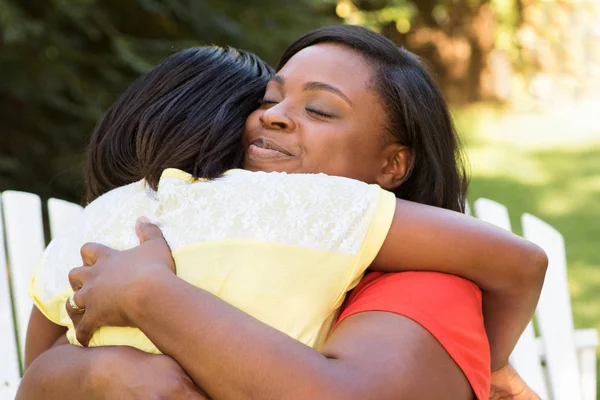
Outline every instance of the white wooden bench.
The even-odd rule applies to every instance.
[[[541,246],[548,254],[549,264],[541,296],[534,316],[540,336],[536,337],[531,322],[521,337],[511,356],[511,362],[524,379],[543,399],[562,400],[596,400],[596,348],[598,344],[598,334],[596,329],[574,329],[567,277],[567,270],[564,239],[558,231],[543,221],[529,214],[524,214],[521,219],[524,237]],[[508,211],[505,206],[488,199],[481,198],[474,202],[475,215],[479,218],[510,231],[511,227]]]
[[[541,246],[548,254],[550,263],[540,302],[536,314],[537,326],[541,336],[535,337],[533,325],[529,325],[511,356],[511,361],[522,376],[544,400],[596,400],[596,348],[598,344],[598,335],[595,329],[574,330],[566,276],[566,262],[563,239],[559,232],[535,217],[525,213],[522,219],[524,236]],[[27,290],[30,278],[44,248],[44,240],[42,218],[42,203],[37,195],[22,192],[6,191],[0,195],[0,399],[13,398],[20,380],[21,372],[20,361],[23,357],[27,323],[32,305]],[[80,206],[57,199],[50,199],[47,204],[51,236],[56,236],[81,210]],[[511,231],[508,211],[504,206],[487,199],[479,199],[474,204],[475,214],[481,219]],[[11,305],[11,289],[14,302],[14,313]]]
[[[45,246],[41,202],[38,196],[30,193],[7,191],[0,194],[0,389],[0,399],[14,398],[21,374],[21,360],[23,360],[26,333],[29,316],[33,305],[28,295],[28,286],[35,267],[40,259]],[[82,207],[62,200],[50,199],[47,204],[48,208],[51,235],[55,236],[77,216]],[[11,308],[11,289],[14,306],[14,314]]]

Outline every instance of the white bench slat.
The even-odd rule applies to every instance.
[[[580,379],[582,391],[582,396],[583,400],[597,400],[597,388],[596,384],[597,380],[597,362],[596,349],[598,345],[598,331],[595,329],[581,329],[575,331],[575,345],[578,352]]]
[[[579,365],[575,346],[574,329],[569,291],[568,289],[564,240],[561,234],[551,226],[536,217],[529,214],[523,214],[522,221],[524,236],[544,249],[548,255],[549,263],[548,270],[536,312],[536,318],[544,346],[551,391],[553,400],[563,400],[582,399],[582,394],[579,370]]]
[[[2,198],[0,195],[0,354],[3,354],[0,358],[0,399],[5,399],[14,398],[20,381],[20,372],[17,349],[17,343],[15,335],[13,316],[11,301],[8,270],[6,262],[6,253],[4,247],[4,242],[2,210]]]
[[[510,357],[511,363],[527,384],[543,399],[548,399],[546,384],[539,354],[537,350],[536,341],[534,330],[531,321],[519,339]],[[492,200],[485,198],[481,198],[475,201],[474,206],[475,212],[478,218],[482,220],[502,228],[508,231],[512,231],[508,210],[505,206]]]
[[[485,198],[479,198],[474,203],[475,216],[480,219],[511,232],[511,225],[508,211],[505,206],[492,200]]]
[[[39,196],[30,193],[11,191],[6,191],[2,194],[7,244],[8,258],[12,275],[11,279],[13,289],[19,340],[21,347],[21,354],[24,355],[24,350],[27,326],[33,304],[28,295],[28,287],[35,268],[41,257],[45,246],[43,230],[41,203]]]
[[[598,331],[594,328],[576,329],[574,332],[574,340],[579,366],[579,370],[582,393],[582,400],[597,400],[596,396],[597,366],[597,360],[596,349],[599,343]],[[544,360],[546,357],[546,351],[541,337],[537,337],[535,342],[540,355]]]
[[[566,260],[564,256],[564,241],[558,232],[550,227],[554,234],[543,236],[541,240],[550,238],[552,243],[556,245],[556,234],[560,240],[564,278],[562,286],[566,291],[566,309],[569,317],[573,348],[577,349],[575,368],[569,367],[571,374],[556,377],[563,372],[554,372],[556,360],[563,359],[552,339],[545,337],[545,330],[540,326],[542,338],[535,338],[532,325],[529,324],[511,356],[511,362],[530,386],[544,399],[549,399],[539,357],[546,358],[548,364],[552,391],[554,400],[582,398],[584,400],[596,400],[596,348],[598,344],[598,332],[594,329],[573,330],[572,320],[568,289],[566,285]],[[4,206],[7,217],[6,227],[8,235],[7,242],[10,262],[17,266],[23,265],[13,277],[13,288],[18,297],[15,301],[17,306],[20,343],[24,346],[26,329],[31,305],[27,293],[27,289],[32,272],[42,253],[44,244],[40,201],[38,197],[29,193],[11,192],[3,192]],[[17,359],[16,346],[3,346],[2,351],[3,356],[0,360],[0,398],[12,398],[20,379]],[[54,238],[81,212],[82,207],[62,200],[50,199],[48,203],[51,233]],[[510,231],[510,221],[506,207],[489,199],[479,199],[474,204],[476,215],[481,219]],[[12,328],[10,303],[7,280],[2,284],[2,277],[7,274],[0,275],[0,327],[5,324]],[[535,234],[536,222],[541,223],[545,230],[549,226],[538,219],[527,214],[523,218],[524,235]],[[1,329],[0,339],[8,338],[0,342],[4,345],[14,342],[14,330]],[[0,213],[0,273],[7,269],[3,267],[2,228],[2,217]],[[582,389],[582,397],[568,385],[576,380],[578,374]],[[541,243],[529,238],[543,247],[549,254],[549,258],[557,258],[556,254],[551,255]],[[548,277],[543,292],[550,292],[554,295],[554,289],[546,289]],[[537,317],[539,321],[541,312],[538,307]],[[5,381],[9,384],[5,388],[1,385]],[[3,360],[14,360],[13,365]],[[531,226],[530,217],[533,221],[533,234]],[[556,383],[566,378],[567,382]],[[11,334],[13,342],[9,342]],[[551,350],[546,354],[548,346]],[[21,306],[25,302],[27,306]]]
[[[51,236],[53,238],[57,237],[61,232],[71,224],[74,218],[76,218],[83,209],[83,207],[73,203],[63,200],[52,198],[48,200],[48,207]]]
[[[540,357],[543,352],[543,344],[535,335],[533,324],[530,322],[516,344],[515,348],[510,356],[510,362],[515,369],[532,390],[536,392],[541,399],[549,399],[546,380]]]

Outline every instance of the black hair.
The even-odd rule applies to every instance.
[[[447,104],[439,88],[417,56],[406,50],[398,47],[390,40],[374,32],[362,27],[347,25],[337,25],[314,30],[302,36],[288,47],[279,61],[278,70],[297,53],[305,48],[322,43],[331,43],[341,45],[360,53],[373,69],[373,87],[381,98],[388,118],[387,136],[393,140],[410,148],[412,156],[412,164],[408,175],[400,186],[394,190],[396,197],[421,203],[457,211],[464,212],[468,185],[468,177],[465,166],[465,161]]]
[[[88,148],[86,190],[86,201],[91,201],[110,190],[142,179],[146,180],[150,187],[156,189],[163,170],[167,168],[178,168],[191,174],[196,178],[216,178],[228,169],[241,167],[243,160],[242,135],[246,119],[258,106],[267,84],[273,73],[272,69],[254,54],[234,49],[213,46],[190,48],[169,56],[153,69],[139,78],[116,100],[93,130]]]

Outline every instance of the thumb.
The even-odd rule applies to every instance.
[[[136,222],[135,230],[141,244],[151,240],[162,240],[166,242],[162,233],[162,232],[158,226],[150,222],[148,218],[141,216]]]

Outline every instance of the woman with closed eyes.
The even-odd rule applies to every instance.
[[[452,392],[452,398],[487,397],[485,373],[469,371],[463,358],[486,358],[486,350],[478,345],[479,354],[453,349],[449,334],[408,306],[383,306],[372,298],[381,295],[392,303],[408,302],[416,296],[406,287],[398,292],[397,274],[368,276],[337,318],[346,291],[353,287],[367,269],[381,273],[411,270],[447,272],[473,280],[482,288],[494,366],[505,367],[509,353],[535,308],[545,269],[545,255],[536,246],[453,211],[463,210],[465,185],[457,160],[457,142],[443,97],[416,58],[374,33],[355,27],[332,27],[309,33],[292,45],[284,55],[277,75],[269,81],[260,106],[246,120],[239,150],[235,148],[236,117],[228,114],[237,101],[221,104],[209,99],[211,78],[196,88],[187,59],[152,71],[139,85],[128,91],[95,131],[90,149],[91,173],[89,192],[94,199],[68,234],[51,244],[31,286],[37,309],[32,316],[32,327],[44,315],[56,326],[54,338],[31,342],[52,342],[68,328],[71,342],[95,345],[125,345],[175,358],[194,383],[212,398],[435,398]],[[143,357],[131,348],[98,349],[117,366]],[[77,265],[78,250],[85,241],[101,242],[122,251],[118,253],[99,245],[84,245],[84,263],[96,266],[76,268],[68,275],[72,289],[55,279]],[[55,348],[41,356],[24,379],[21,397],[34,390],[35,374]],[[154,225],[141,222],[137,233],[146,242],[135,249],[134,222],[141,215],[160,225],[174,258]],[[221,168],[209,154],[228,141]],[[65,359],[84,360],[82,349],[63,348]],[[458,305],[447,322],[461,324],[465,314]],[[452,292],[453,277],[443,277],[450,286],[430,285],[431,290]],[[201,115],[216,116],[228,122],[211,125]],[[181,83],[164,77],[181,70]],[[237,88],[233,75],[220,84]],[[469,287],[472,303],[478,303],[478,292]],[[483,327],[470,320],[476,338]],[[420,361],[406,348],[420,349]],[[126,134],[137,135],[135,140],[122,140]],[[159,93],[148,96],[146,86]],[[439,302],[439,292],[428,295]],[[425,377],[420,362],[429,367]],[[196,76],[209,75],[205,67]]]

